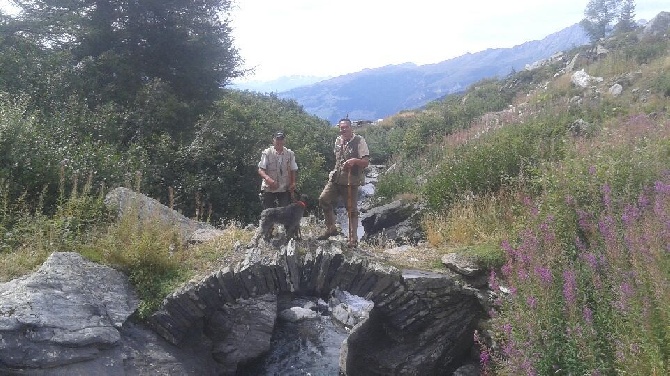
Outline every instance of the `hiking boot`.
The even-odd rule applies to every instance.
[[[338,235],[338,231],[335,229],[331,229],[329,230],[327,229],[320,235],[315,238],[318,240],[325,240],[331,237],[332,236],[334,236]]]

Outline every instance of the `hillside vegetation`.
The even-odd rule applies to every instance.
[[[670,42],[667,37],[645,37],[635,32],[622,33],[604,43],[609,52],[598,56],[589,48],[579,48],[534,70],[479,82],[460,95],[451,95],[415,111],[406,111],[360,131],[370,143],[373,162],[390,166],[377,185],[376,200],[381,203],[400,197],[424,202],[428,209],[422,222],[434,260],[424,267],[434,267],[443,252],[467,252],[492,268],[490,284],[497,295],[489,325],[478,334],[485,374],[642,375],[670,374],[670,115]],[[336,133],[325,121],[306,114],[296,102],[245,92],[225,90],[195,115],[178,116],[183,105],[159,79],[145,84],[129,106],[114,102],[92,105],[78,96],[69,96],[48,86],[49,80],[34,80],[47,86],[22,89],[18,81],[0,85],[0,278],[4,281],[29,273],[53,251],[74,251],[127,272],[142,298],[140,318],[150,313],[170,291],[200,272],[227,264],[235,241],[247,242],[250,236],[244,225],[255,220],[260,210],[256,166],[262,148],[270,144],[272,132],[281,129],[287,133],[287,146],[295,150],[300,168],[299,189],[311,196],[312,208],[332,162],[331,144]],[[101,202],[106,192],[115,186],[126,186],[151,196],[193,218],[207,221],[230,230],[216,243],[187,248],[173,229],[112,217]],[[580,70],[604,79],[582,89],[570,82],[573,71]],[[609,94],[609,88],[618,83],[624,88],[620,95]],[[180,127],[174,129],[173,116],[180,117]],[[576,55],[572,72],[564,69]]]
[[[670,373],[670,211],[670,123],[667,110],[670,103],[670,43],[666,36],[657,39],[627,32],[605,42],[609,54],[597,56],[590,48],[580,48],[536,70],[520,72],[501,80],[484,80],[460,95],[450,96],[423,109],[401,113],[364,132],[376,156],[394,167],[379,180],[377,195],[380,200],[411,194],[426,202],[431,212],[423,218],[430,245],[444,252],[462,252],[494,266],[489,283],[499,293],[487,332],[493,339],[478,333],[485,374],[658,375]],[[570,81],[573,72],[582,69],[593,77],[602,77],[583,89]],[[608,90],[617,83],[624,88],[619,96]],[[572,72],[565,71],[566,64],[577,55]]]

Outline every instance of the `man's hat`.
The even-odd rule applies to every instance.
[[[285,137],[284,133],[282,132],[277,132],[274,136],[275,139],[284,139]]]

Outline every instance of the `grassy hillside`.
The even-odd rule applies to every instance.
[[[465,252],[494,267],[489,282],[498,293],[489,328],[484,329],[494,340],[478,337],[486,374],[565,374],[604,374],[658,375],[670,373],[670,234],[668,225],[670,198],[670,126],[668,111],[670,100],[670,43],[667,38],[645,38],[632,32],[606,41],[607,54],[597,55],[587,47],[571,51],[562,58],[535,70],[520,72],[500,81],[482,81],[461,95],[448,97],[419,111],[402,113],[385,120],[379,129],[368,128],[365,132],[372,145],[382,145],[377,137],[385,137],[391,142],[374,157],[394,165],[392,171],[381,178],[377,189],[380,201],[411,193],[427,203],[430,211],[423,220],[430,245],[441,253]],[[574,84],[570,78],[579,69],[596,78],[585,89]],[[619,96],[609,90],[617,84],[624,88]]]

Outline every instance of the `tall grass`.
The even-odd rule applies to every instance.
[[[565,75],[516,97],[515,112],[504,122],[485,116],[473,120],[472,127],[446,135],[440,143],[425,146],[424,153],[402,163],[415,167],[398,169],[422,177],[420,191],[432,210],[423,220],[430,244],[468,254],[472,249],[496,252],[487,246],[500,239],[506,262],[493,272],[490,284],[499,294],[489,327],[492,343],[478,332],[484,374],[519,375],[661,375],[670,374],[670,297],[670,174],[670,125],[667,121],[668,96],[667,73],[670,63],[667,53],[667,40],[656,45],[627,47],[587,67],[589,74],[606,77],[602,88],[576,89]],[[571,123],[581,118],[589,127],[581,135],[570,132]],[[605,93],[612,83],[622,83],[625,92],[618,98]],[[429,155],[432,163],[422,162]]]
[[[131,211],[116,220],[103,204],[103,190],[93,193],[89,180],[77,190],[77,179],[73,177],[72,191],[67,194],[62,190],[61,200],[55,214],[45,214],[20,200],[10,201],[5,194],[0,195],[1,218],[0,227],[0,281],[7,281],[30,273],[43,263],[51,253],[64,251],[80,253],[89,260],[107,265],[125,273],[139,295],[140,303],[137,313],[140,318],[146,317],[158,308],[163,299],[180,285],[197,275],[211,272],[226,264],[239,260],[233,258],[235,242],[249,242],[252,234],[234,223],[226,226],[224,235],[213,242],[187,247],[176,228],[156,219],[140,220],[138,215]]]
[[[504,285],[510,293],[499,300],[499,310],[493,312],[492,331],[498,347],[496,356],[490,357],[489,349],[483,349],[487,373],[510,375],[605,375],[620,374],[643,375],[666,375],[670,372],[670,181],[666,176],[632,202],[614,200],[609,185],[601,186],[603,212],[593,212],[568,200],[579,220],[579,236],[575,237],[572,249],[565,249],[557,239],[555,219],[550,215],[536,218],[536,224],[523,231],[518,241],[505,242],[503,246],[508,256],[499,276],[492,272],[491,284],[495,287]]]

